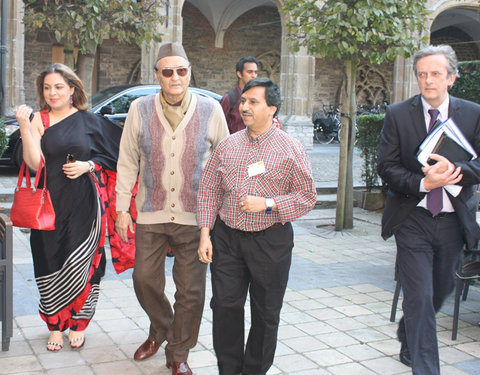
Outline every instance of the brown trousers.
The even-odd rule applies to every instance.
[[[163,224],[136,224],[136,244],[135,265],[133,275],[134,289],[140,304],[149,317],[150,321],[149,339],[160,343],[167,340],[167,344],[165,349],[167,362],[175,361],[182,362],[187,360],[189,350],[196,345],[205,301],[205,286],[207,265],[199,262],[197,252],[200,232],[197,226],[182,225],[173,223]],[[175,301],[173,309],[165,293],[165,259],[169,246],[173,249],[174,258],[173,277],[176,286]]]

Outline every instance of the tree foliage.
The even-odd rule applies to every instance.
[[[408,56],[423,43],[428,40],[428,36],[422,36],[425,26],[428,13],[425,5],[426,1],[418,0],[346,0],[342,1],[334,0],[317,1],[313,0],[285,0],[283,11],[290,15],[285,25],[289,31],[290,46],[295,50],[304,45],[311,54],[351,61],[358,64],[361,57],[368,58],[372,64],[378,64],[388,60],[393,60],[397,55]]]
[[[150,0],[137,1],[133,0],[25,0],[25,15],[23,21],[30,30],[45,30],[53,33],[57,42],[72,44],[79,47],[80,53],[86,53],[89,45],[99,46],[104,39],[111,38],[119,42],[134,43],[141,46],[143,42],[160,41],[162,36],[158,31],[158,25],[164,22],[160,12],[164,5],[162,1]]]
[[[369,191],[378,186],[380,179],[377,172],[377,162],[378,150],[380,139],[381,130],[383,125],[385,114],[372,114],[370,115],[362,115],[357,117],[358,129],[358,136],[357,147],[360,151],[363,159],[362,178],[365,184],[366,190]]]
[[[475,102],[480,104],[480,61],[469,61],[467,62],[460,62],[458,65],[459,75],[457,75],[455,82],[449,93],[454,96]]]
[[[342,131],[337,195],[336,230],[349,229],[353,227],[353,190],[352,161],[355,134],[352,130],[356,120],[356,100],[355,96],[356,72],[362,58],[366,58],[373,64],[379,64],[400,55],[407,57],[416,49],[428,40],[428,36],[423,36],[427,17],[426,0],[289,0],[285,0],[282,12],[286,13],[286,27],[288,31],[288,40],[291,50],[298,51],[302,46],[312,55],[342,60],[344,65],[344,79],[342,91],[342,112],[346,114],[342,119]]]

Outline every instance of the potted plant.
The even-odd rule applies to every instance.
[[[378,149],[381,131],[384,119],[384,114],[371,114],[357,117],[358,134],[358,138],[356,146],[361,152],[363,160],[362,175],[362,179],[365,184],[363,189],[354,191],[354,198],[358,206],[368,210],[375,210],[383,208],[385,200],[385,195],[386,187],[379,177],[376,170],[377,166]]]

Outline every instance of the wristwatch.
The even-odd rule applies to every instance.
[[[274,205],[274,201],[272,197],[266,197],[265,200],[266,208],[266,212],[267,214],[271,214]]]
[[[92,173],[94,172],[95,168],[95,167],[94,163],[90,160],[87,161],[87,162],[89,166],[89,172]]]

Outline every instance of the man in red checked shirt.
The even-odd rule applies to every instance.
[[[295,138],[280,130],[272,123],[281,103],[280,90],[274,82],[265,78],[257,78],[247,83],[242,91],[240,109],[246,128],[223,140],[213,152],[203,172],[197,198],[197,220],[202,232],[198,250],[199,260],[204,263],[211,263],[211,270],[213,294],[211,305],[213,312],[213,344],[218,359],[219,375],[266,374],[273,362],[275,352],[280,313],[287,284],[293,245],[293,230],[290,223],[309,212],[316,203],[316,192],[309,159],[303,146]],[[244,347],[244,308],[248,290],[250,294],[251,314],[251,326],[246,347]]]

